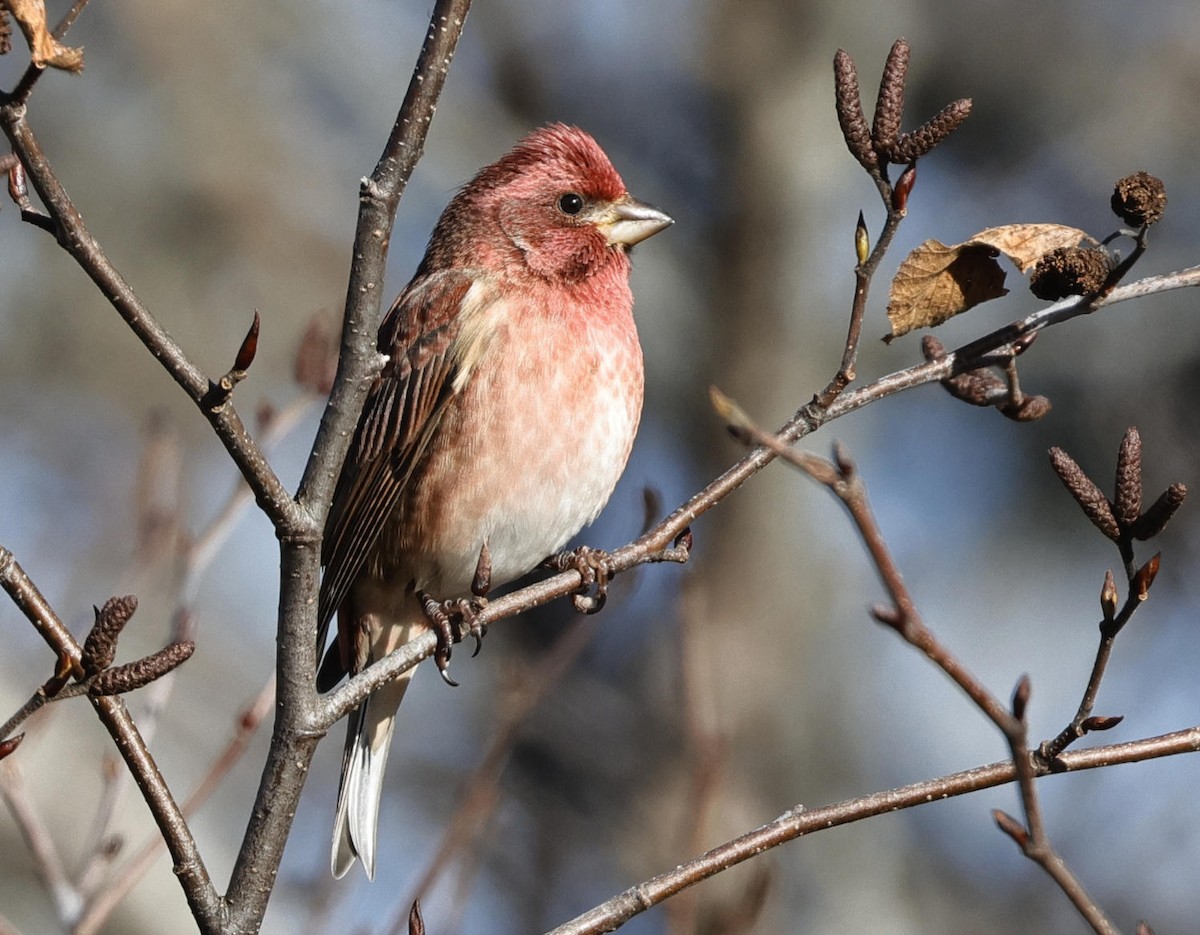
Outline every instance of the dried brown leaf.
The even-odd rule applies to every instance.
[[[888,313],[892,328],[891,338],[920,327],[933,327],[978,304],[1007,294],[1004,284],[1005,274],[995,257],[1002,252],[1024,273],[1044,255],[1060,247],[1095,241],[1079,229],[1057,224],[1029,223],[987,228],[960,244],[947,246],[935,240],[926,241],[909,254],[900,267],[892,284]]]
[[[52,67],[74,72],[82,71],[83,65],[83,49],[62,45],[51,33],[47,25],[45,8],[43,0],[5,0],[5,6],[17,22],[30,45],[32,64],[39,68]]]
[[[968,239],[967,244],[983,244],[994,248],[1009,257],[1022,273],[1034,266],[1040,258],[1056,249],[1075,246],[1082,242],[1094,244],[1094,240],[1084,231],[1068,226],[1050,223],[1022,223],[989,228]]]
[[[917,328],[935,326],[980,303],[1005,295],[1009,291],[1004,287],[1005,273],[996,260],[996,249],[985,245],[967,244],[947,246],[935,240],[928,240],[912,251],[901,264],[892,282],[887,313],[893,330],[889,338],[899,336]]]

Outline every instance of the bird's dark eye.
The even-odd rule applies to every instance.
[[[559,210],[566,215],[573,216],[578,214],[584,209],[584,199],[578,194],[571,191],[560,196],[557,203]]]

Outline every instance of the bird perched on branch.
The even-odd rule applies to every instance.
[[[629,248],[673,223],[668,215],[631,197],[604,152],[587,132],[553,124],[530,133],[498,161],[484,168],[453,198],[436,225],[421,264],[382,322],[377,345],[388,361],[371,388],[334,495],[323,544],[318,652],[335,612],[339,626],[317,679],[323,691],[388,654],[436,622],[441,599],[465,598],[486,556],[493,583],[515,579],[561,548],[604,507],[626,463],[639,422],[643,393],[642,355],[632,314]],[[350,717],[333,836],[332,871],[339,878],[360,858],[369,877],[374,875],[377,821],[384,769],[398,709],[413,669],[373,693]],[[442,618],[436,659],[444,675],[451,633]]]

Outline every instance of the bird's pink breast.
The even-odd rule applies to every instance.
[[[517,577],[560,548],[602,509],[625,466],[639,422],[643,390],[642,356],[631,311],[632,301],[623,275],[617,289],[603,293],[604,303],[587,294],[552,302],[509,299],[459,395],[452,401],[402,507],[385,532],[381,545],[399,561],[395,572],[440,596],[456,595],[467,590],[484,540],[489,544],[494,584]]]

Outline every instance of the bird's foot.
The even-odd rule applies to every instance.
[[[549,558],[544,562],[545,566],[559,572],[570,570],[577,570],[583,579],[579,591],[573,595],[573,605],[578,612],[585,614],[593,614],[599,612],[606,603],[608,584],[613,572],[611,565],[609,553],[586,546],[581,546],[573,551],[560,553]]]
[[[437,647],[434,653],[434,660],[444,681],[455,688],[460,684],[447,674],[453,643],[461,641],[467,634],[475,640],[474,656],[480,651],[487,624],[478,618],[487,603],[486,595],[478,595],[471,598],[454,598],[440,601],[423,592],[418,592],[422,608],[437,638]]]

